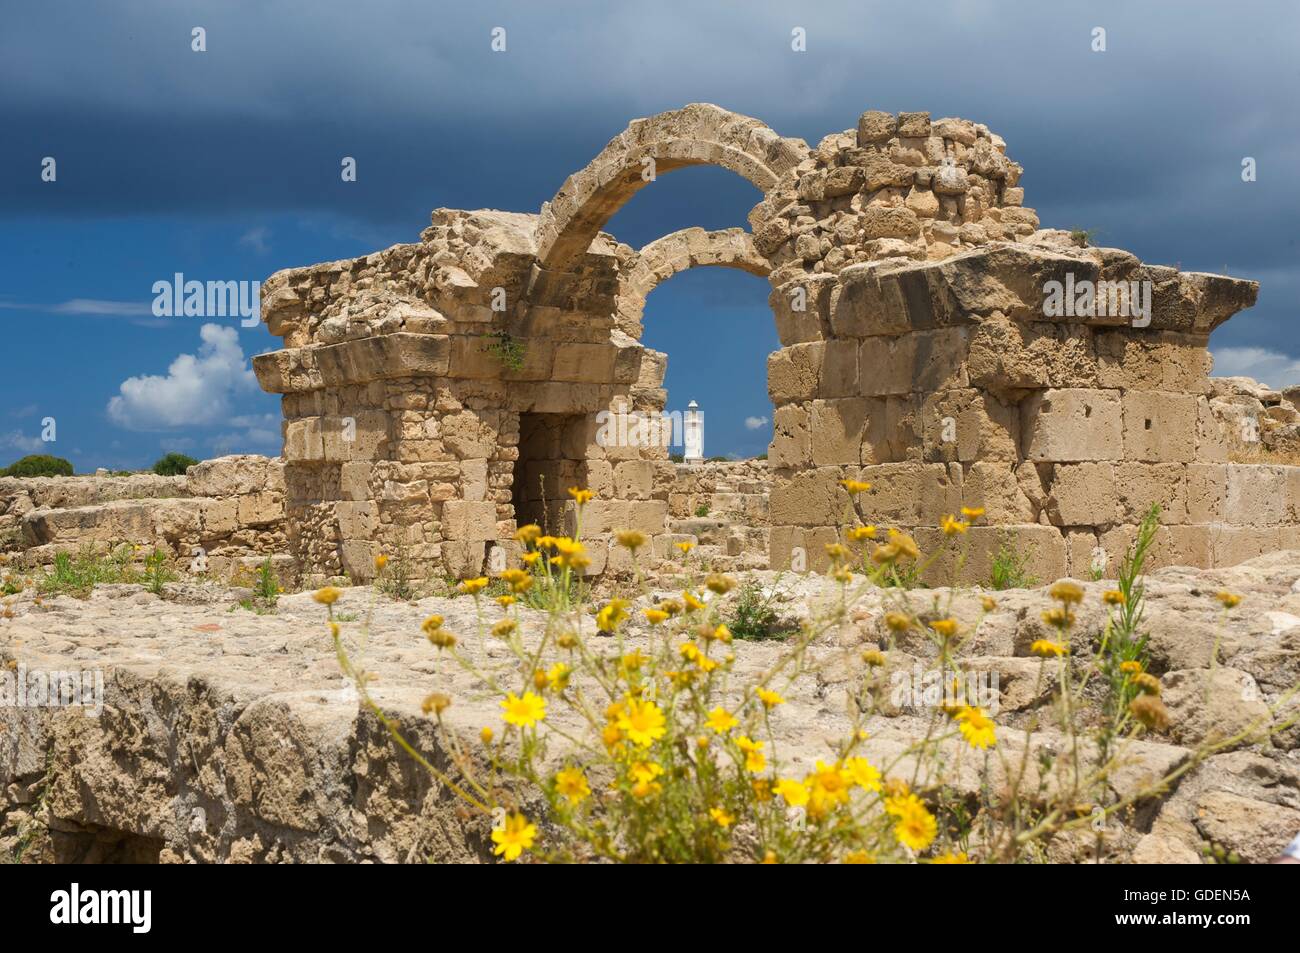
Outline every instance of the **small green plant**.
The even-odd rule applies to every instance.
[[[508,369],[516,371],[523,369],[526,357],[527,348],[524,343],[516,339],[506,331],[500,331],[488,337],[493,342],[484,349],[490,354],[498,359]]]
[[[161,596],[167,583],[174,581],[176,577],[170,566],[170,556],[166,551],[156,547],[145,559],[145,566],[143,574],[143,583],[146,589],[156,595]]]
[[[169,452],[154,463],[152,469],[155,474],[165,476],[184,475],[189,467],[200,462],[192,457],[176,452]]]
[[[1088,247],[1091,243],[1096,231],[1091,229],[1089,230],[1075,228],[1071,230],[1070,237],[1075,244],[1081,247]]]
[[[1099,651],[1101,673],[1109,685],[1103,708],[1103,728],[1098,742],[1103,753],[1107,751],[1114,735],[1130,704],[1140,691],[1139,681],[1132,676],[1146,672],[1148,637],[1138,633],[1144,611],[1144,586],[1141,581],[1145,561],[1159,526],[1160,507],[1155,503],[1144,516],[1133,542],[1128,548],[1118,570],[1115,590],[1108,592],[1104,598],[1110,608]]]
[[[9,466],[0,470],[0,476],[21,477],[37,477],[72,476],[74,471],[71,463],[65,459],[45,454],[24,456]]]
[[[109,553],[99,553],[87,548],[75,554],[64,552],[56,554],[52,567],[36,580],[36,590],[42,595],[54,595],[65,594],[84,599],[96,584],[123,583],[135,583],[140,580],[132,565],[133,547],[129,544],[124,544]]]
[[[281,588],[270,557],[268,556],[260,564],[253,589],[255,596],[273,607],[278,600]]]
[[[781,626],[778,616],[772,607],[775,591],[766,596],[756,583],[748,583],[741,588],[726,625],[734,638],[754,641],[781,638],[789,633]]]
[[[1028,566],[1033,556],[1033,550],[1022,551],[1017,548],[1012,539],[1004,538],[993,557],[990,573],[990,587],[996,590],[1003,590],[1015,588],[1029,588],[1035,585],[1037,581],[1028,571]]]
[[[698,504],[695,510],[695,516],[699,518],[707,517],[710,512],[710,505],[706,502]]]
[[[409,561],[406,555],[405,548],[399,544],[392,557],[384,555],[376,559],[376,568],[377,574],[374,581],[379,590],[392,599],[400,601],[410,601],[417,598],[416,588],[411,578]]]

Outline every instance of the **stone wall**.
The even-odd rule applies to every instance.
[[[15,478],[0,480],[0,528],[8,528],[6,551],[29,565],[49,565],[59,552],[106,551],[124,544],[165,551],[183,568],[189,568],[196,555],[202,556],[194,568],[224,580],[249,563],[286,553],[283,465],[279,459],[237,454],[206,461],[191,467],[185,476],[161,477],[145,474],[117,477]]]
[[[634,122],[534,214],[439,209],[419,241],[355,259],[278,272],[264,284],[263,318],[286,347],[253,360],[262,387],[283,395],[287,532],[291,550],[309,571],[368,577],[377,552],[405,553],[417,574],[478,575],[498,545],[509,559],[516,525],[544,510],[557,531],[572,531],[574,514],[563,490],[581,484],[596,493],[583,521],[594,573],[622,566],[611,532],[639,528],[663,550],[680,535],[666,447],[605,438],[601,420],[610,412],[648,414],[664,409],[666,356],[639,344],[645,299],[657,283],[690,266],[723,266],[768,276],[781,347],[768,362],[775,431],[770,450],[770,563],[782,569],[798,547],[815,569],[853,511],[840,480],[865,478],[875,489],[860,501],[862,519],[912,530],[929,546],[943,517],[964,505],[985,507],[987,524],[971,531],[975,550],[1006,542],[1031,550],[1040,575],[1079,573],[1102,556],[1114,561],[1149,501],[1168,505],[1162,554],[1207,566],[1292,540],[1296,506],[1292,471],[1261,464],[1239,469],[1209,377],[1208,334],[1255,298],[1255,283],[1144,264],[1120,249],[1088,248],[1084,237],[1039,228],[1001,139],[979,124],[920,113],[863,113],[856,128],[826,137],[815,149],[713,105],[697,104]],[[636,250],[599,231],[611,214],[659,175],[692,164],[718,164],[750,180],[765,196],[749,217],[752,231],[683,229]],[[1122,282],[1150,293],[1148,314],[1087,313],[1053,314],[1045,305],[1048,283]],[[725,555],[734,533],[709,541]]]

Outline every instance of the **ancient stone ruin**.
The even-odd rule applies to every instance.
[[[816,570],[850,510],[843,478],[873,483],[860,508],[871,521],[913,529],[924,548],[945,514],[983,506],[988,526],[973,530],[977,553],[1004,539],[1031,550],[1041,577],[1084,573],[1104,554],[1114,560],[1150,502],[1165,506],[1160,559],[1192,565],[1224,564],[1297,542],[1296,469],[1229,464],[1234,419],[1213,409],[1207,336],[1256,297],[1254,282],[1145,264],[1126,251],[1087,247],[1081,236],[1038,228],[1002,139],[980,124],[913,113],[864,112],[855,129],[829,135],[815,148],[713,105],[695,104],[631,123],[535,214],[438,209],[420,240],[362,257],[279,272],[265,283],[263,318],[285,347],[253,361],[263,388],[283,395],[286,527],[294,555],[312,570],[367,578],[375,553],[400,550],[425,572],[476,576],[495,546],[509,551],[517,524],[547,519],[555,532],[573,515],[564,490],[578,484],[596,492],[582,531],[593,549],[592,574],[619,568],[623,551],[602,544],[613,530],[638,528],[663,547],[676,468],[662,446],[602,445],[598,414],[661,411],[666,357],[639,344],[645,299],[659,282],[686,268],[713,264],[767,276],[781,347],[767,362],[776,431],[770,449],[770,566],[781,569],[801,553]],[[698,163],[733,169],[764,193],[748,218],[753,231],[684,229],[635,250],[600,230],[611,214],[659,175]]]

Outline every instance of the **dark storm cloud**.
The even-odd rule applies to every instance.
[[[1251,320],[1230,323],[1223,333],[1231,344],[1284,342],[1298,291],[1295,232],[1300,190],[1292,171],[1300,160],[1300,10],[1286,2],[950,2],[924,5],[821,3],[803,8],[776,2],[544,3],[156,2],[128,4],[42,3],[40,16],[9,17],[0,34],[0,102],[7,125],[0,178],[0,215],[122,216],[153,212],[204,216],[243,210],[321,213],[418,229],[435,205],[533,210],[633,117],[704,99],[759,117],[781,132],[810,140],[850,126],[863,108],[920,109],[987,122],[1025,167],[1026,198],[1047,225],[1095,229],[1098,242],[1128,247],[1146,259],[1260,277],[1268,282]],[[721,208],[721,224],[740,224],[754,197],[743,182],[719,192],[716,178],[684,176],[674,190],[636,202],[617,221],[637,242],[681,225],[693,207]],[[35,176],[41,155],[59,159],[60,184],[53,200]],[[357,186],[343,187],[337,172],[343,155],[358,157]],[[506,27],[508,52],[491,53],[489,30]],[[790,29],[807,29],[808,53],[790,52]],[[206,28],[208,53],[189,50],[193,26]],[[1258,160],[1259,181],[1241,182],[1242,157]],[[1107,30],[1107,52],[1092,53],[1090,30]]]

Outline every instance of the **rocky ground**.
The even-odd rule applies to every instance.
[[[306,593],[282,596],[273,615],[238,608],[231,589],[189,583],[169,587],[162,599],[134,586],[99,586],[87,600],[17,595],[0,625],[0,663],[11,671],[101,671],[106,703],[98,717],[76,709],[0,707],[0,857],[24,861],[85,860],[380,862],[475,860],[488,856],[487,823],[470,815],[393,745],[342,678],[325,625],[325,610]],[[1161,676],[1172,725],[1132,746],[1111,784],[1120,796],[1143,789],[1188,758],[1196,744],[1259,720],[1300,677],[1300,553],[1291,550],[1218,571],[1165,568],[1149,576],[1144,629],[1150,632],[1151,671]],[[1266,861],[1300,831],[1300,728],[1289,726],[1260,742],[1217,753],[1107,831],[1105,860],[1197,863],[1213,845],[1250,862]],[[466,596],[401,603],[360,586],[346,591],[335,607],[350,645],[374,675],[373,696],[436,763],[446,763],[446,750],[420,703],[434,690],[454,698],[444,721],[471,749],[481,725],[500,726],[497,698],[432,650],[419,629],[423,618],[438,612],[472,655],[487,668],[509,668],[515,661],[501,641],[478,637],[474,601]],[[812,644],[813,669],[791,686],[774,720],[782,757],[809,764],[849,729],[848,689],[870,676],[860,653],[884,640],[881,594],[874,590],[858,601],[843,624],[826,629]],[[1016,729],[1046,698],[1028,645],[1046,633],[1038,614],[1049,602],[1042,589],[997,592],[998,608],[982,618],[965,647],[968,670],[998,673],[1000,751],[1015,765],[1024,746]],[[885,679],[923,664],[932,652],[926,642],[903,640],[878,678],[881,713],[871,716],[867,755],[883,764],[925,732],[928,713],[896,705]],[[838,597],[838,587],[824,578],[755,572],[744,576],[776,593],[778,613],[788,622],[826,613]],[[762,671],[784,649],[781,641],[735,642],[735,683]],[[1101,631],[1103,582],[1087,583],[1074,645],[1086,649]],[[952,759],[945,780],[965,793],[979,789],[979,759]],[[1089,859],[1096,841],[1089,835],[1054,841],[1048,860]],[[954,592],[953,615],[968,623],[981,618],[979,589]],[[1226,618],[1213,593],[1225,588],[1245,597]],[[635,616],[627,635],[630,645],[647,644],[651,634]],[[535,638],[543,616],[529,613],[525,637]],[[1039,732],[1037,746],[1060,743],[1051,728]],[[948,592],[913,592],[918,605]],[[555,724],[564,724],[560,706],[551,706]],[[485,602],[489,623],[502,611]]]

